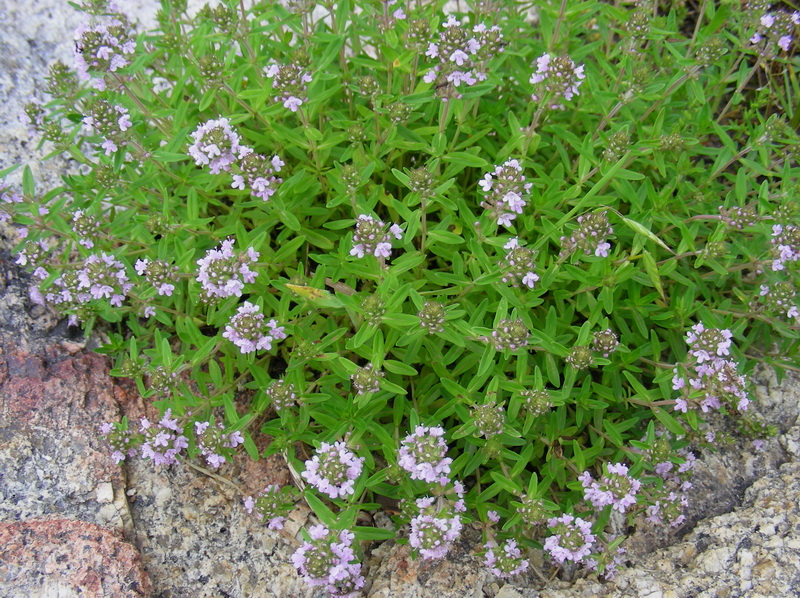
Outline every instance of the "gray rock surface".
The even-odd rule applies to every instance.
[[[133,460],[121,468],[114,466],[97,437],[98,424],[127,415],[133,419],[151,413],[134,390],[108,377],[108,360],[90,352],[56,315],[28,301],[28,280],[10,261],[8,240],[0,252],[0,553],[0,596],[155,596],[162,597],[245,596],[286,598],[319,596],[305,588],[288,561],[308,512],[298,507],[284,535],[271,532],[241,509],[241,492],[184,465],[156,472],[147,462]],[[545,584],[532,573],[507,585],[489,576],[475,555],[479,538],[466,537],[443,562],[428,563],[410,558],[408,546],[387,542],[367,550],[368,596],[379,598],[505,598],[617,596],[677,597],[800,596],[800,464],[800,383],[794,378],[779,384],[771,372],[760,371],[756,410],[766,421],[779,427],[781,433],[757,451],[750,443],[726,445],[717,453],[702,453],[688,523],[668,535],[641,524],[627,546],[632,567],[618,573],[615,582],[600,582],[593,576],[572,581],[553,580]],[[0,169],[18,162],[30,163],[40,189],[52,189],[73,165],[60,157],[41,163],[49,148],[27,138],[27,128],[18,118],[23,105],[38,91],[52,59],[72,60],[72,31],[83,19],[61,0],[6,2],[0,9],[0,124]],[[225,466],[223,473],[251,493],[271,482],[286,482],[289,474],[278,459],[253,464],[242,460]],[[159,2],[139,0],[120,2],[131,16],[150,23]],[[550,571],[536,554],[538,571]]]

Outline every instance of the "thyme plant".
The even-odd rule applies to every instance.
[[[610,577],[621,560],[623,520],[680,526],[688,503],[695,449],[726,441],[718,423],[729,417],[752,439],[770,433],[751,413],[750,371],[759,361],[778,366],[796,364],[798,343],[797,271],[800,258],[797,30],[800,14],[757,1],[689,4],[640,0],[630,7],[591,0],[547,4],[489,0],[448,5],[420,0],[226,1],[189,17],[185,0],[163,0],[156,30],[142,30],[110,2],[85,0],[86,25],[75,33],[75,64],[53,64],[40,97],[25,109],[31,127],[56,154],[68,154],[81,168],[54,190],[38,191],[27,167],[18,186],[4,188],[2,218],[18,225],[18,263],[32,270],[31,301],[51,306],[88,331],[102,321],[115,376],[131,378],[162,419],[105,423],[102,429],[114,460],[151,459],[155,466],[197,463],[224,476],[231,456],[280,454],[294,474],[294,485],[241,497],[245,508],[278,530],[296,501],[305,501],[319,518],[291,560],[308,582],[336,596],[357,595],[366,582],[359,561],[371,541],[398,537],[421,559],[440,559],[468,526],[482,531],[486,566],[500,579],[528,571],[531,551],[543,550],[556,566],[570,561]],[[396,530],[356,526],[357,514],[389,504]]]

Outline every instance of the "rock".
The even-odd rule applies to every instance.
[[[91,523],[62,519],[31,519],[23,522],[0,523],[0,593],[5,596],[84,596],[91,598],[110,596],[122,598],[151,597],[152,588],[148,575],[144,570],[137,550],[130,544],[124,541],[119,533]]]

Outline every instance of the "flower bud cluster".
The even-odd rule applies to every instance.
[[[276,154],[271,159],[264,155],[258,154],[249,148],[243,146],[240,151],[240,158],[238,164],[241,174],[234,174],[231,187],[243,190],[248,187],[252,196],[268,201],[271,196],[275,194],[278,186],[283,181],[277,174],[285,164]]]
[[[527,495],[523,495],[520,499],[520,506],[516,509],[525,524],[529,526],[537,526],[542,524],[548,519],[548,512],[542,499]]]
[[[35,241],[31,239],[27,239],[17,255],[15,263],[33,270],[33,277],[43,280],[47,278],[49,274],[45,267],[48,262],[50,248],[45,240],[41,240]],[[72,277],[76,278],[76,273],[72,272]],[[77,290],[77,278],[74,285]]]
[[[251,270],[250,266],[256,263],[260,254],[251,247],[246,252],[237,254],[233,251],[234,239],[227,238],[219,247],[208,251],[205,256],[197,261],[199,268],[196,280],[202,284],[201,299],[207,302],[212,303],[234,296],[241,297],[245,283],[254,283],[257,273]]]
[[[178,378],[177,372],[171,371],[163,366],[158,366],[149,372],[149,387],[157,396],[167,396],[172,393],[177,384]]]
[[[681,152],[685,147],[685,139],[678,133],[671,133],[667,135],[661,135],[659,142],[659,146],[662,151],[669,152]]]
[[[436,82],[437,95],[444,100],[462,97],[458,90],[461,85],[470,86],[487,79],[485,63],[503,50],[503,37],[498,26],[488,27],[483,24],[475,25],[470,33],[454,15],[450,15],[443,25],[444,30],[439,33],[438,41],[429,43],[425,55],[439,62],[424,75],[423,80],[427,83]]]
[[[571,349],[569,353],[565,358],[566,363],[577,370],[583,370],[589,368],[593,362],[593,356],[591,350],[588,346],[576,346]]]
[[[81,81],[88,81],[93,78],[90,73],[98,73],[114,72],[129,65],[129,61],[125,56],[135,53],[136,46],[135,40],[130,34],[135,30],[130,23],[116,18],[110,18],[106,22],[92,26],[80,26],[75,33],[75,66]],[[105,81],[101,78],[96,78],[91,82],[95,88],[101,91],[105,89]]]
[[[271,399],[271,404],[276,412],[281,412],[296,404],[297,398],[294,385],[286,382],[282,378],[272,382],[264,392]]]
[[[589,472],[585,471],[578,478],[584,489],[584,499],[590,502],[598,509],[611,505],[613,510],[624,513],[638,501],[636,495],[641,486],[641,482],[637,479],[628,476],[628,467],[621,463],[604,465],[606,472],[598,482],[594,480]]]
[[[431,36],[430,27],[430,22],[426,19],[411,19],[407,21],[407,28],[405,34],[405,47],[417,52],[427,47]]]
[[[578,227],[570,237],[562,236],[560,240],[562,247],[558,258],[565,259],[577,250],[581,250],[587,255],[594,255],[598,257],[608,257],[611,246],[606,238],[614,233],[609,223],[606,211],[600,211],[582,215],[577,218]]]
[[[24,106],[22,114],[20,116],[20,121],[29,128],[27,132],[29,138],[34,138],[37,133],[43,133],[46,125],[46,112],[43,106],[39,100],[35,98],[31,98],[31,100]]]
[[[785,264],[791,262],[797,262],[800,258],[800,227],[793,225],[774,224],[772,228],[772,236],[771,243],[773,247],[773,252],[774,258],[772,264],[772,271],[780,271],[785,269]]]
[[[379,326],[386,311],[385,303],[380,295],[376,294],[370,294],[361,302],[361,312],[366,323],[373,326]]]
[[[525,286],[530,289],[534,288],[535,284],[540,279],[539,275],[535,273],[535,251],[524,247],[520,246],[518,237],[514,237],[503,246],[508,251],[505,258],[501,263],[501,267],[505,270],[501,281],[512,284],[514,287]]]
[[[490,340],[497,351],[501,351],[507,349],[514,351],[527,346],[530,333],[527,327],[520,318],[512,320],[508,319],[501,320],[492,332]]]
[[[387,107],[387,115],[391,123],[396,126],[407,121],[413,109],[410,105],[399,101],[390,103]]]
[[[399,241],[403,236],[403,232],[399,225],[393,224],[389,227],[381,221],[371,216],[363,214],[358,216],[356,224],[356,230],[353,236],[353,246],[349,254],[362,259],[365,255],[372,255],[377,258],[391,258],[392,236]]]
[[[791,14],[782,10],[767,12],[760,17],[756,32],[749,40],[763,56],[773,57],[781,51],[788,52],[791,45],[796,27],[800,24],[800,12],[796,11]]]
[[[435,177],[427,167],[420,167],[409,171],[409,186],[412,191],[419,194],[421,200],[426,200],[435,197],[436,181]]]
[[[424,481],[431,484],[435,483],[445,486],[449,482],[450,466],[453,460],[446,456],[448,448],[444,438],[445,430],[441,427],[433,427],[417,426],[414,431],[405,437],[402,442],[398,454],[398,465],[410,474],[411,479]]]
[[[522,401],[522,407],[534,417],[538,417],[547,413],[551,410],[554,404],[550,395],[546,390],[536,389],[527,389],[520,392],[520,396]]]
[[[225,426],[221,421],[215,424],[208,421],[194,423],[198,451],[205,458],[208,465],[215,469],[221,466],[225,461],[225,454],[230,449],[234,449],[243,444],[245,440],[240,431],[234,431],[229,433],[225,432]]]
[[[332,596],[337,597],[349,596],[364,586],[365,580],[361,572],[361,564],[357,562],[352,546],[355,535],[346,530],[333,535],[325,525],[314,525],[309,530],[310,540],[305,542],[291,557],[292,562],[309,586],[314,587],[321,587]]]
[[[222,336],[235,344],[243,355],[260,350],[271,350],[273,341],[285,339],[286,335],[282,326],[278,326],[277,320],[272,319],[266,322],[264,314],[260,313],[261,307],[246,301],[237,310],[236,314],[232,316]]]
[[[630,135],[627,130],[620,130],[610,135],[602,155],[604,160],[608,162],[614,162],[624,155],[627,151],[630,145]]]
[[[750,402],[747,391],[747,378],[738,373],[737,364],[729,359],[723,359],[730,354],[732,333],[728,330],[714,329],[706,329],[702,323],[697,323],[687,334],[686,342],[690,345],[689,355],[690,361],[685,367],[686,372],[683,376],[676,365],[673,381],[673,389],[682,392],[682,396],[676,400],[675,410],[687,412],[691,399],[693,405],[697,401],[705,413],[710,409],[718,409],[725,403],[741,412],[747,410]]]
[[[126,426],[121,424],[103,423],[100,428],[100,432],[104,437],[105,441],[109,444],[112,450],[111,458],[114,460],[115,464],[119,464],[128,457],[132,457],[136,455],[142,438],[137,438]]]
[[[800,318],[800,311],[797,306],[797,295],[793,285],[788,282],[779,282],[771,286],[764,284],[760,285],[760,290],[759,295],[769,311],[775,313],[779,313],[788,318],[795,319]]]
[[[442,558],[448,553],[454,542],[458,539],[463,526],[460,516],[454,507],[448,501],[438,500],[432,497],[425,497],[416,500],[415,505],[419,512],[417,516],[411,519],[411,529],[409,537],[409,543],[425,560]]]
[[[689,504],[688,498],[683,494],[679,494],[675,491],[671,491],[661,498],[656,500],[654,504],[647,507],[647,521],[660,525],[667,523],[672,527],[677,527],[681,525],[685,519],[685,512]]]
[[[420,326],[426,330],[428,334],[435,334],[443,332],[446,315],[444,307],[440,302],[426,301],[418,314],[420,321]]]
[[[144,276],[147,282],[155,288],[159,296],[171,296],[175,289],[175,281],[178,270],[177,266],[171,265],[165,261],[161,260],[151,260],[146,258],[137,260],[134,267],[139,276]]]
[[[305,461],[305,470],[301,475],[311,485],[331,499],[344,498],[354,493],[355,482],[361,474],[364,461],[364,457],[358,457],[346,446],[345,442],[338,441],[332,444],[323,442],[312,459]]]
[[[510,227],[512,222],[523,210],[527,203],[526,199],[529,194],[533,184],[526,181],[526,177],[522,174],[523,168],[517,159],[512,159],[499,166],[495,166],[494,172],[485,174],[484,178],[478,183],[486,195],[480,206],[490,211],[491,216],[504,226]]]
[[[273,63],[264,68],[264,72],[267,77],[273,80],[272,86],[276,93],[274,101],[282,103],[284,107],[295,113],[303,103],[308,102],[307,91],[307,84],[312,81],[312,77],[305,68],[299,64],[294,63],[286,65],[281,65]]]
[[[94,248],[94,242],[92,238],[97,236],[100,230],[100,222],[94,217],[87,214],[82,210],[78,209],[73,212],[72,223],[73,231],[77,234],[80,244],[88,249]]]
[[[484,545],[485,555],[485,563],[492,574],[501,579],[506,579],[522,573],[527,570],[529,566],[529,562],[522,557],[522,553],[514,539],[507,539],[501,549],[493,540]]]
[[[592,345],[592,349],[596,352],[601,353],[604,358],[606,358],[618,348],[619,342],[617,334],[610,329],[606,329],[606,330],[595,332],[593,336]]]
[[[545,102],[550,109],[565,109],[562,100],[569,101],[575,96],[579,94],[579,88],[585,78],[584,65],[577,66],[568,56],[553,57],[549,54],[545,53],[537,59],[536,71],[530,76],[530,83],[534,85],[535,90],[531,98],[537,102]]]
[[[759,220],[756,204],[750,204],[743,207],[735,206],[729,209],[720,206],[720,214],[723,220],[729,229],[741,230],[747,227],[755,225]]]
[[[44,90],[47,94],[70,101],[74,99],[78,92],[78,81],[74,72],[65,64],[59,60],[50,65],[47,77],[45,77],[46,83]]]
[[[255,510],[263,519],[267,524],[268,529],[273,530],[279,530],[283,529],[286,516],[294,507],[295,499],[293,489],[289,486],[285,486],[281,488],[274,484],[270,484],[260,491],[255,499],[251,496],[247,496],[243,501],[245,510],[251,515]]]
[[[628,48],[631,52],[635,52],[646,40],[646,37],[650,30],[650,22],[652,18],[652,9],[644,6],[638,6],[630,16],[624,26],[625,30],[628,35]]]
[[[127,131],[133,126],[127,109],[118,105],[113,105],[104,99],[99,99],[92,104],[90,114],[82,119],[84,124],[92,127],[106,138],[101,146],[105,151],[107,157],[129,142]]]
[[[695,58],[699,64],[705,68],[716,65],[718,62],[727,51],[727,45],[725,39],[720,36],[710,36],[703,41],[697,48]]]
[[[357,396],[361,396],[370,393],[376,393],[380,391],[380,381],[385,375],[382,371],[374,367],[371,362],[365,366],[358,368],[355,373],[351,376],[351,385]]]
[[[489,401],[488,403],[474,406],[471,411],[471,415],[473,419],[479,435],[489,439],[502,433],[503,427],[505,420],[505,412],[502,405],[497,405],[495,401]]]
[[[591,532],[591,523],[582,519],[569,514],[564,514],[560,517],[548,519],[548,525],[552,534],[546,539],[543,547],[559,565],[567,561],[581,562],[589,556],[596,538]]]

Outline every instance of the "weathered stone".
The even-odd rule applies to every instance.
[[[61,519],[32,519],[22,522],[0,523],[0,593],[5,596],[84,596],[88,598],[111,596],[123,598],[146,597],[151,596],[152,588],[149,578],[144,570],[137,550],[123,539],[119,533],[91,523]]]

